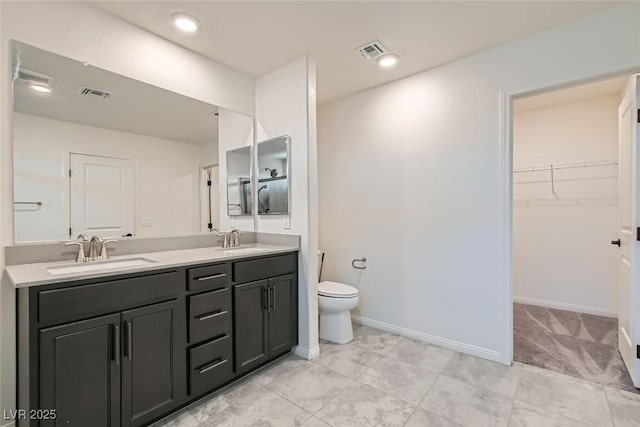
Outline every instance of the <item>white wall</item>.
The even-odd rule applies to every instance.
[[[578,169],[559,169],[554,174],[556,197],[551,193],[550,171],[518,173],[514,178],[513,264],[514,301],[609,316],[616,316],[618,248],[608,243],[618,235],[618,190],[617,165]],[[513,163],[515,168],[552,164],[618,159],[618,107],[620,96],[615,94],[515,113],[513,121]]]
[[[133,160],[135,201],[134,212],[134,227],[136,237],[154,237],[195,233],[200,231],[200,172],[202,146],[181,142],[93,127],[20,113],[14,113],[14,150],[15,194],[16,200],[43,200],[43,209],[16,213],[15,233],[17,242],[52,240],[67,240],[69,223],[69,153],[75,153]],[[142,218],[151,219],[153,226],[142,226]]]
[[[358,314],[369,324],[505,363],[512,362],[512,346],[510,254],[511,206],[509,185],[511,173],[508,124],[509,103],[506,96],[640,67],[640,5],[636,3],[621,7],[322,106],[319,113],[320,246],[327,254],[322,279],[343,281],[360,287],[361,297]],[[368,268],[362,272],[351,269],[351,260],[366,255]]]
[[[317,281],[317,201],[316,138],[315,59],[304,56],[256,80],[256,102],[257,142],[285,135],[291,136],[290,157],[289,161],[291,202],[290,215],[257,216],[256,230],[262,232],[290,233],[302,236],[299,269],[299,345],[295,352],[303,357],[312,358],[319,354],[318,340]]]
[[[12,108],[10,72],[11,68],[9,41],[13,39],[78,60],[86,61],[95,66],[209,103],[251,115],[254,111],[254,80],[208,59],[173,44],[132,25],[79,2],[0,2],[0,103],[0,162],[0,234],[2,238],[0,248],[13,243],[12,150]],[[15,409],[15,293],[7,279],[2,278],[0,304],[2,337],[0,343],[1,409]],[[4,268],[4,257],[0,257],[0,270]]]

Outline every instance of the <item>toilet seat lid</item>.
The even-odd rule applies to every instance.
[[[337,298],[347,298],[351,297],[358,296],[358,290],[354,287],[341,283],[328,281],[323,281],[318,284],[318,294],[322,296]]]

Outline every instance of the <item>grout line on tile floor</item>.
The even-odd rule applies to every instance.
[[[609,400],[609,397],[605,386],[604,388],[604,393],[607,404],[607,408],[611,419],[611,425],[614,426],[616,425],[613,415],[613,411],[611,409],[611,404]]]
[[[518,377],[518,381],[517,381],[513,396],[511,400],[511,407],[510,412],[507,423],[507,426],[510,426],[513,414],[516,401],[516,396],[517,396],[520,385],[521,379],[521,371]],[[513,364],[508,368],[513,369],[519,369],[514,367],[513,368]]]
[[[348,384],[337,394],[323,405],[315,412],[311,415],[317,418],[330,425],[332,425],[332,424],[317,415],[321,410],[332,402],[340,397],[348,387],[349,387],[355,382],[357,381],[354,380],[350,380],[352,381]]]

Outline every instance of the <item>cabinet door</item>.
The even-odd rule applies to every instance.
[[[268,355],[267,334],[267,288],[268,280],[255,282],[234,286],[234,321],[235,353],[234,357],[236,374],[245,372],[267,360]]]
[[[122,312],[123,330],[122,393],[122,427],[141,425],[164,414],[181,402],[177,401],[186,393],[186,371],[184,349],[184,332],[178,319],[185,314],[177,300]]]
[[[269,280],[269,286],[268,334],[269,356],[273,357],[290,350],[297,343],[297,293],[296,280],[294,275],[286,275],[275,278]]]
[[[56,421],[41,421],[40,426],[99,427],[112,427],[120,425],[120,383],[119,336],[120,314],[115,314],[41,330],[39,334],[40,344],[39,356],[40,372],[40,396],[39,409],[55,409],[57,417]]]

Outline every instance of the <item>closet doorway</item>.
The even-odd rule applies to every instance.
[[[619,343],[620,331],[624,336],[625,309],[619,284],[625,273],[620,269],[621,251],[619,244],[624,198],[618,195],[628,190],[620,186],[625,172],[620,166],[619,139],[619,108],[625,96],[625,89],[632,76],[628,75],[516,99],[513,103],[513,229],[514,361],[536,366],[605,385],[636,392],[628,367],[635,369],[635,360],[631,361],[623,341]]]

